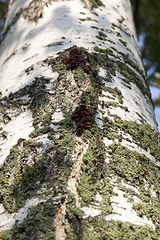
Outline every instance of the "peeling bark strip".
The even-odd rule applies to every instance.
[[[22,9],[26,19],[21,15],[10,28],[2,43],[1,50],[1,79],[0,84],[1,94],[0,117],[0,237],[5,240],[12,239],[41,240],[56,239],[60,240],[113,239],[158,239],[160,234],[160,191],[159,187],[160,179],[160,149],[156,123],[148,85],[144,72],[134,28],[129,0],[119,1],[96,1],[92,0],[54,1],[46,7],[51,1],[16,0],[10,5],[6,27],[14,20],[14,15]],[[76,123],[85,128],[78,137]],[[78,50],[72,53],[72,48],[76,45]],[[75,116],[75,109],[79,110]]]
[[[77,179],[79,176],[83,159],[83,156],[86,152],[88,146],[87,145],[81,138],[76,137],[77,142],[76,145],[76,152],[78,152],[77,159],[72,168],[72,170],[68,179],[67,188],[74,196],[76,204],[77,207],[80,208],[80,197],[77,188]],[[54,222],[56,227],[55,232],[55,239],[57,240],[61,240],[66,239],[66,235],[65,230],[67,223],[65,219],[66,211],[66,205],[68,197],[68,194],[67,194],[64,201],[60,206],[57,212],[56,218],[55,218]]]

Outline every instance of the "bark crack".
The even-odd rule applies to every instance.
[[[82,139],[81,137],[77,137],[77,136],[75,137],[76,141],[76,150],[78,157],[77,155],[77,160],[74,164],[71,172],[68,179],[67,188],[74,196],[75,198],[77,208],[78,207],[80,207],[80,196],[77,189],[77,179],[78,179],[81,168],[82,163],[84,154],[86,153],[88,146]],[[56,228],[55,231],[55,239],[58,240],[65,240],[66,236],[65,230],[66,220],[65,222],[66,205],[68,197],[68,194],[67,194],[64,201],[60,206],[57,212],[54,223],[55,223]]]

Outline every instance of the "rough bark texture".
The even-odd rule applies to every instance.
[[[126,0],[115,1],[105,0],[75,0],[71,1],[31,0],[14,0],[10,2],[8,15],[1,45],[1,76],[0,87],[1,91],[0,124],[0,235],[1,239],[54,239],[58,240],[131,239],[160,239],[160,207],[159,203],[160,197],[159,187],[160,177],[160,153],[158,133],[150,94],[143,67],[134,28],[130,3]],[[92,116],[88,117],[87,113],[82,114],[77,120],[73,117],[76,109],[81,104],[91,109]],[[75,57],[71,60],[71,51],[77,47],[80,53],[81,61],[75,63]],[[77,128],[83,133],[77,134]],[[88,121],[93,122],[91,126]]]

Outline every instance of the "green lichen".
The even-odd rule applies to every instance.
[[[90,216],[89,220],[87,219],[83,220],[84,228],[82,240],[87,240],[91,239],[95,240],[99,239],[100,240],[106,239],[115,240],[119,239],[128,240],[132,240],[141,239],[139,240],[147,239],[154,240],[158,239],[158,234],[151,228],[147,226],[139,226],[132,224],[128,222],[114,221],[113,220],[109,221],[105,221],[103,218],[99,217],[95,217],[91,218]]]
[[[119,39],[120,42],[126,47],[127,46],[127,42],[122,40],[123,39]]]
[[[133,208],[137,211],[138,215],[142,217],[144,214],[148,218],[152,220],[156,227],[157,234],[159,231],[159,211],[160,207],[158,198],[159,192],[159,187],[160,177],[157,171],[155,164],[148,158],[145,155],[137,153],[136,151],[132,151],[125,147],[120,144],[112,143],[108,148],[108,153],[112,156],[109,164],[109,168],[112,173],[117,175],[124,179],[132,185],[139,188],[139,195],[136,194],[131,190],[127,192],[132,196],[138,196],[142,200],[142,204],[136,203],[133,204]],[[152,185],[157,196],[152,197],[149,189]],[[148,185],[148,189],[145,189],[146,181]],[[129,197],[126,194],[125,197]]]
[[[109,147],[109,153],[111,154],[111,158],[112,160],[110,164],[110,169],[120,176],[124,178],[128,181],[132,183],[132,185],[137,186],[144,185],[144,181],[145,177],[147,180],[149,172],[149,168],[154,168],[152,162],[148,158],[143,155],[136,153],[138,152],[132,151],[118,144],[112,143]],[[119,158],[117,160],[117,154],[119,154]],[[131,170],[134,169],[134,172]]]
[[[150,154],[152,154],[156,159],[156,161],[160,161],[160,150],[158,146],[158,140],[157,136],[153,131],[150,125],[149,125],[145,123],[139,124],[135,122],[123,120],[117,116],[115,116],[115,121],[113,121],[107,117],[103,119],[103,124],[104,122],[103,128],[104,136],[108,137],[110,139],[115,140],[114,136],[112,134],[116,135],[118,139],[118,133],[119,131],[123,131],[125,134],[129,134],[132,138],[132,141],[136,143],[137,145],[141,147],[145,150],[148,151],[148,149],[150,150]],[[111,91],[113,90],[108,90]]]
[[[106,40],[107,35],[101,31],[99,31],[97,36],[96,34],[96,38],[97,38],[103,41],[107,41]]]
[[[98,8],[100,6],[104,6],[104,5],[101,0],[90,0],[91,3],[93,8]]]
[[[75,202],[74,197],[70,195],[67,202],[66,214],[66,218],[69,222],[70,226],[66,228],[65,227],[66,234],[66,238],[67,240],[74,239],[82,239],[82,231],[83,233],[82,225],[82,221],[84,213],[81,209],[76,206]]]
[[[98,65],[102,67],[107,69],[109,79],[110,77],[111,79],[111,75],[116,75],[116,68],[114,62],[114,61],[109,58],[109,54],[111,56],[115,56],[112,50],[108,48],[104,49],[96,47],[94,47],[95,52],[92,53],[92,56]]]
[[[124,56],[124,59],[125,63],[122,63],[121,61],[117,61],[117,59],[115,64],[117,65],[119,72],[125,77],[121,80],[123,80],[125,84],[129,87],[131,83],[131,82],[137,85],[140,90],[141,90],[143,94],[148,96],[149,99],[151,99],[151,96],[148,85],[144,85],[143,80],[139,77],[140,76],[136,74],[135,71],[132,70],[126,63],[128,63],[129,65],[129,61],[132,67],[139,72],[140,71],[138,65],[135,69],[134,65],[136,65],[131,61],[133,60],[128,61]]]
[[[149,220],[150,218],[155,225],[156,225],[156,229],[159,234],[160,232],[159,226],[160,222],[159,216],[160,212],[160,206],[159,202],[156,198],[152,198],[151,196],[150,201],[151,202],[145,203],[133,203],[133,207],[132,208],[136,211],[138,216],[141,217],[146,216]]]
[[[19,103],[22,105],[28,105],[30,102],[29,98],[28,100],[24,99],[26,100],[23,100]]]
[[[25,204],[26,199],[36,196],[43,200],[45,196],[51,195],[54,197],[61,195],[60,202],[64,202],[64,198],[68,192],[67,187],[67,181],[73,166],[71,155],[74,151],[75,147],[75,130],[71,116],[73,111],[72,106],[75,100],[75,94],[79,91],[83,92],[79,97],[81,103],[91,106],[93,115],[93,123],[91,128],[83,132],[83,139],[89,146],[88,150],[84,157],[77,188],[80,196],[82,206],[96,205],[101,212],[96,218],[89,217],[85,219],[82,210],[76,206],[74,197],[69,195],[66,205],[66,216],[69,226],[66,230],[67,239],[119,239],[119,235],[122,239],[158,239],[158,194],[158,187],[159,177],[155,165],[145,156],[129,150],[121,145],[123,138],[123,133],[127,133],[131,136],[133,141],[146,150],[150,149],[152,155],[159,159],[159,154],[158,145],[153,130],[142,123],[141,126],[129,121],[123,121],[117,116],[111,116],[113,120],[107,118],[103,118],[103,130],[98,129],[95,122],[95,116],[99,102],[99,96],[102,96],[102,90],[105,90],[112,94],[114,101],[117,97],[116,107],[122,106],[123,102],[123,97],[121,91],[117,88],[106,88],[102,82],[112,78],[118,68],[124,73],[128,85],[132,82],[139,81],[134,79],[138,75],[133,75],[133,70],[129,67],[125,68],[126,62],[133,68],[133,63],[128,61],[124,55],[124,63],[119,63],[111,48],[103,49],[95,47],[95,52],[90,54],[85,48],[80,48],[82,55],[91,67],[90,76],[90,81],[87,89],[83,91],[86,81],[86,74],[80,66],[72,70],[75,82],[74,87],[68,78],[66,65],[61,61],[64,57],[69,55],[69,49],[60,53],[57,58],[49,57],[42,63],[50,65],[53,71],[59,74],[58,78],[51,84],[47,84],[51,81],[43,77],[35,79],[34,83],[29,89],[25,88],[19,95],[13,94],[7,99],[13,101],[28,94],[30,98],[30,102],[22,107],[28,108],[32,111],[34,120],[33,121],[34,130],[30,135],[34,138],[46,134],[50,140],[49,144],[44,146],[32,141],[20,140],[11,150],[6,162],[0,169],[0,180],[1,187],[0,200],[8,211],[12,212],[16,211]],[[143,214],[153,221],[156,227],[156,232],[146,226],[141,227],[128,223],[123,223],[119,221],[104,221],[105,216],[112,213],[111,197],[114,193],[110,178],[114,174],[117,178],[117,184],[121,184],[122,177],[131,185],[140,187],[138,196],[144,205],[143,213],[140,206],[134,203],[133,207],[139,216]],[[53,221],[58,207],[50,200],[46,206],[39,204],[33,208],[21,224],[17,224],[12,230],[3,232],[0,235],[5,239],[19,238],[20,239],[40,239],[40,235],[45,239],[54,239],[54,225]],[[57,106],[60,106],[64,119],[56,123],[52,121],[52,114],[55,113]],[[119,142],[111,145],[106,149],[101,138],[106,137],[114,141],[118,138]],[[123,189],[125,196],[128,200],[133,202],[133,196],[136,196],[134,192],[129,191]],[[99,67],[106,69],[108,76],[103,79],[98,75]],[[151,196],[151,191],[145,189],[146,181],[150,188],[152,186],[156,194],[155,198]],[[47,183],[46,190],[41,194],[37,194],[43,183]],[[105,163],[105,151],[110,155],[110,163]],[[96,195],[98,192],[103,199],[100,201],[96,201]],[[50,95],[48,88],[52,85],[51,91],[55,94]],[[58,130],[53,132],[53,126],[58,125]],[[28,159],[31,159],[32,164],[28,164]],[[105,106],[114,105],[108,102]],[[14,107],[21,108],[19,103]],[[30,70],[28,74],[34,69],[33,65]],[[43,148],[43,151],[39,151],[39,147]],[[111,60],[108,55],[113,57]],[[11,102],[10,107],[14,105]],[[129,75],[125,72],[129,71]]]
[[[1,201],[6,209],[10,212],[16,211],[24,205],[26,198],[30,198],[36,195],[36,191],[40,188],[44,177],[45,168],[43,163],[41,164],[35,161],[31,166],[27,164],[28,158],[31,153],[34,157],[34,152],[36,148],[41,146],[40,144],[33,141],[27,141],[21,138],[16,145],[10,150],[10,154],[7,158],[7,164],[1,166],[0,186],[1,184],[0,197]],[[36,180],[40,182],[40,184],[36,184]],[[22,151],[21,148],[22,144],[23,146]]]
[[[40,128],[38,128],[32,131],[29,135],[30,138],[36,138],[36,137],[41,135],[44,134],[49,133],[47,132],[52,132],[53,135],[54,132],[51,127],[47,126]]]
[[[78,190],[82,199],[82,203],[83,205],[94,204],[95,200],[95,196],[98,191],[103,197],[103,200],[101,204],[101,206],[102,210],[109,213],[112,209],[110,199],[111,194],[113,194],[113,189],[108,178],[103,178],[104,174],[103,169],[104,162],[104,158],[103,145],[99,147],[99,144],[103,144],[98,141],[99,137],[87,130],[85,133],[84,139],[90,139],[90,147],[85,156],[83,160],[84,164],[82,166],[79,184],[78,185]]]
[[[114,23],[111,23],[112,27],[116,27],[118,26]]]
[[[91,17],[86,17],[88,18],[79,18],[79,20],[84,22],[85,21],[91,21]]]
[[[106,92],[108,92],[112,94],[113,96],[114,97],[106,96],[109,98],[115,99],[117,97],[120,104],[123,104],[123,96],[121,90],[116,87],[115,88],[111,88],[109,87],[103,86],[103,90]],[[118,106],[122,106],[120,107],[124,108],[124,106],[120,105],[117,104],[119,103],[115,102],[114,103],[118,105]]]
[[[118,32],[116,32],[117,37],[121,37],[120,38],[122,37],[120,33]]]
[[[97,29],[99,28],[95,26],[91,26],[91,28]]]
[[[121,55],[122,55],[125,63],[128,64],[134,69],[142,76],[144,80],[146,80],[146,76],[145,76],[143,71],[139,68],[138,64],[137,64],[130,59],[128,55],[129,54],[125,54],[121,52],[118,53]]]
[[[116,239],[130,240],[134,240],[139,239],[141,240],[146,239],[151,240],[155,240],[159,239],[158,234],[151,228],[147,226],[139,226],[132,224],[128,222],[114,221],[113,220],[109,221],[105,221],[102,217],[98,216],[99,217],[93,217],[89,216],[88,218],[82,219],[82,215],[78,216],[78,218],[77,215],[73,218],[75,219],[75,223],[74,225],[70,225],[70,227],[66,228],[67,239],[74,240],[82,239],[83,240],[88,240],[92,239],[94,240],[101,239],[99,240],[107,239],[118,240]],[[79,228],[78,219],[81,224]],[[81,230],[81,233],[78,232]]]
[[[115,107],[120,107],[122,109],[126,111],[128,111],[128,108],[124,106],[117,103],[118,102],[110,101],[106,101],[108,102],[104,102],[104,107],[107,107],[108,108],[112,106],[112,107],[117,108]]]
[[[73,128],[73,121],[71,118],[71,113],[65,111],[72,107],[65,100],[65,93],[63,96],[59,90],[59,86],[63,86],[69,89],[70,85],[66,80],[66,66],[61,62],[66,53],[65,53],[55,60],[51,57],[43,62],[43,64],[50,64],[53,70],[59,72],[59,77],[53,87],[58,89],[55,96],[61,106],[64,113],[65,119],[59,123],[60,125],[58,130],[59,140],[55,136],[55,131],[51,128],[52,120],[52,115],[55,111],[54,102],[51,102],[46,86],[50,80],[43,77],[37,78],[32,83],[32,84],[21,89],[17,93],[11,94],[4,100],[10,103],[9,104],[10,109],[12,109],[13,105],[12,101],[16,98],[17,104],[13,107],[18,109],[22,107],[20,100],[23,96],[28,95],[30,101],[26,106],[24,102],[23,108],[28,108],[32,111],[34,131],[30,135],[31,138],[35,138],[44,134],[47,134],[51,142],[44,152],[38,150],[39,147],[44,148],[43,144],[36,143],[35,141],[26,141],[25,139],[19,140],[15,146],[10,151],[10,153],[6,160],[7,162],[1,168],[1,179],[0,177],[1,190],[0,195],[1,201],[5,207],[9,212],[13,212],[24,206],[26,200],[35,196],[37,196],[37,192],[41,187],[43,183],[47,181],[47,184],[54,189],[54,194],[63,193],[67,191],[66,186],[68,177],[71,171],[72,163],[70,159],[70,155],[75,146],[75,142],[71,128]],[[51,191],[45,191],[45,194],[51,194]],[[39,197],[43,198],[44,193],[42,193]],[[29,70],[31,71],[34,69],[34,65]],[[27,163],[30,158],[30,164]],[[9,173],[9,176],[5,174]]]
[[[79,88],[82,86],[84,86],[84,85],[86,81],[85,74],[84,73],[84,69],[83,71],[82,67],[78,66],[74,71],[74,78]]]
[[[117,20],[121,23],[123,23],[123,22],[125,19],[122,15],[120,19]]]
[[[94,15],[99,16],[96,12],[93,12]]]
[[[110,48],[102,49],[103,48],[94,47],[94,50],[102,55],[103,56],[100,56],[105,58],[106,57],[107,58],[106,54],[107,55],[115,56],[113,52]],[[94,54],[93,55],[94,57]],[[98,54],[97,55],[98,57]],[[104,65],[104,62],[103,63]]]
[[[32,240],[38,240],[42,235],[44,240],[54,240],[55,238],[55,232],[54,234],[55,229],[54,224],[54,219],[53,221],[56,212],[57,206],[54,204],[52,199],[49,199],[45,202],[44,202],[37,204],[37,206],[31,208],[28,213],[26,218],[24,219],[22,223],[18,224],[18,223],[10,230],[0,232],[0,235],[3,240],[18,239],[23,240],[21,239]]]

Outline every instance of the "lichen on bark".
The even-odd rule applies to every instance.
[[[115,238],[120,225],[122,229],[129,226],[125,223],[120,223],[116,221],[112,221],[108,222],[104,220],[105,216],[112,213],[111,197],[115,195],[111,181],[113,173],[117,178],[119,186],[122,189],[120,182],[123,178],[132,185],[140,186],[140,195],[138,195],[145,203],[143,212],[140,205],[133,204],[133,207],[137,212],[140,217],[143,214],[150,218],[150,216],[158,229],[157,211],[158,207],[157,202],[154,206],[154,211],[150,211],[152,204],[147,202],[151,194],[147,195],[144,189],[144,177],[149,184],[154,185],[154,189],[158,194],[157,181],[157,174],[153,163],[147,158],[122,146],[123,134],[129,134],[134,142],[145,150],[151,147],[151,154],[159,159],[159,149],[151,146],[158,146],[155,134],[151,128],[144,123],[140,124],[122,120],[119,116],[114,116],[114,121],[106,117],[102,119],[103,123],[102,129],[98,129],[95,119],[100,104],[99,97],[103,97],[102,91],[108,91],[113,97],[119,99],[115,107],[123,105],[123,95],[120,89],[105,87],[103,81],[112,81],[112,76],[116,75],[117,62],[109,59],[109,55],[114,56],[112,49],[103,50],[95,47],[95,52],[90,53],[85,49],[81,47],[81,52],[91,66],[90,77],[79,66],[71,72],[61,61],[68,54],[68,50],[61,52],[57,58],[50,57],[39,63],[47,66],[51,66],[52,70],[57,73],[58,78],[51,83],[51,79],[47,79],[42,76],[37,78],[29,85],[12,94],[7,98],[3,99],[8,105],[11,111],[14,109],[18,109],[23,112],[25,108],[29,108],[33,114],[33,125],[34,129],[30,134],[31,140],[20,139],[11,151],[3,166],[3,174],[1,174],[1,200],[8,211],[11,212],[16,211],[25,204],[26,199],[35,196],[42,198],[50,195],[54,198],[60,195],[59,201],[56,205],[50,203],[54,208],[53,215],[49,220],[52,224],[47,227],[44,221],[42,228],[37,226],[38,220],[34,226],[29,221],[30,234],[34,231],[33,235],[38,238],[41,233],[47,240],[51,235],[54,240],[54,231],[53,220],[60,203],[62,203],[67,193],[67,180],[73,166],[73,161],[71,155],[73,154],[75,147],[74,135],[76,130],[71,116],[77,104],[85,104],[91,106],[93,117],[93,121],[92,128],[84,131],[83,138],[90,147],[84,157],[80,176],[78,180],[78,191],[80,195],[82,209],[76,206],[75,200],[73,196],[68,198],[66,208],[66,221],[68,221],[70,227],[66,229],[66,233],[67,239],[83,239],[87,236],[101,239],[102,237],[97,229],[102,226],[102,221],[104,226],[104,236],[109,234],[114,225]],[[5,235],[12,236],[26,236],[26,232],[21,230],[26,223],[27,225],[30,218],[37,218],[34,212],[40,206],[33,207],[22,223],[15,226],[12,230],[1,233],[5,240]],[[100,214],[95,217],[90,217],[89,222],[84,216],[83,207],[91,205],[92,207],[96,205],[96,197],[97,191],[101,197],[98,207]],[[118,139],[119,143],[114,143],[106,148],[109,154],[111,159],[109,164],[105,162],[105,147],[103,141],[103,137],[113,140]],[[46,148],[39,154],[38,148],[44,148],[43,142],[37,142],[37,138],[46,134],[50,142]],[[62,110],[64,118],[58,122],[54,122],[52,118],[58,106]],[[139,231],[144,234],[144,227],[140,227],[130,224],[129,228],[130,234],[139,234]],[[107,74],[106,78],[101,78],[98,71],[99,67],[107,68]],[[41,189],[42,185],[47,182],[47,190],[40,195],[36,192]],[[28,75],[34,71],[34,65],[25,70]],[[28,94],[30,98],[26,101],[20,99]],[[6,110],[5,105],[1,113],[3,117]],[[27,164],[28,158],[32,158],[32,164]],[[106,102],[104,106],[107,109],[111,104]],[[12,176],[6,175],[6,173],[11,171],[12,167]],[[87,228],[94,228],[94,234],[93,231],[88,232]],[[126,157],[129,157],[128,166],[126,163]],[[16,201],[20,196],[21,202]],[[153,198],[153,203],[158,200]],[[116,153],[119,154],[119,158],[116,157]],[[30,190],[26,187],[30,184]],[[56,125],[58,130],[54,130]],[[134,170],[138,169],[138,173]],[[125,230],[123,234],[125,237]]]

